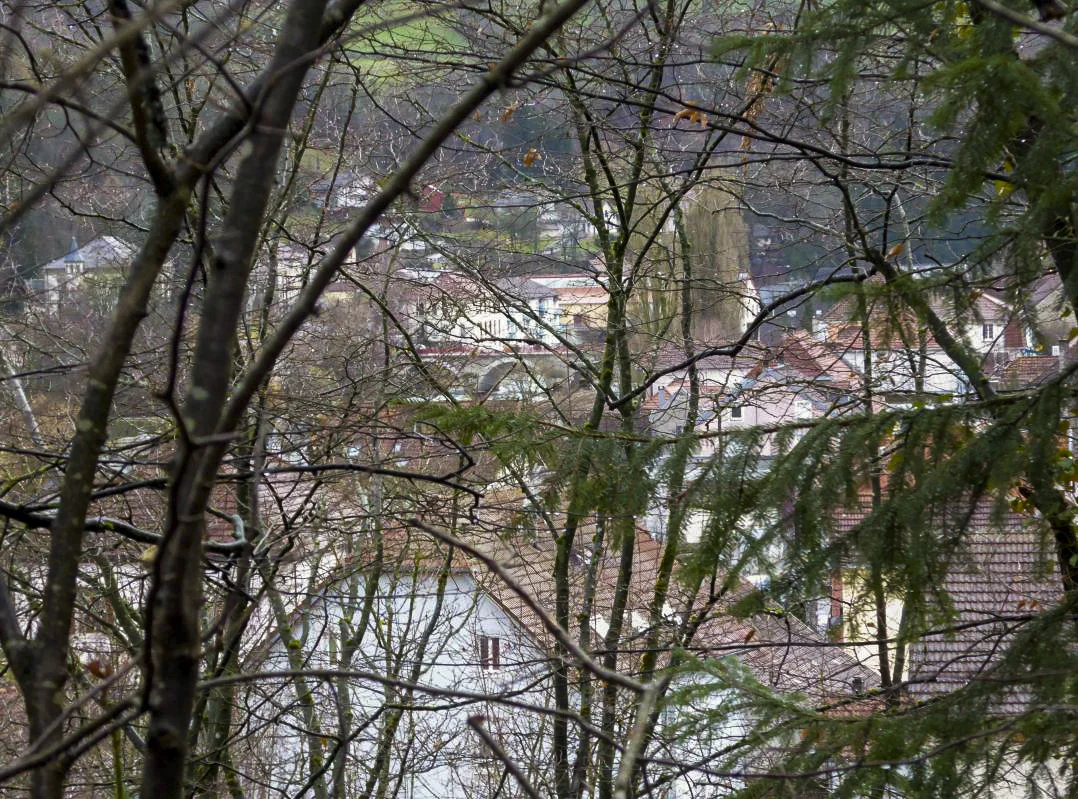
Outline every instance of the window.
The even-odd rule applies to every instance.
[[[984,323],[982,326],[982,341],[992,341],[995,337],[994,324],[990,323]]]
[[[500,659],[501,645],[500,638],[483,635],[479,635],[479,656],[480,668],[484,671],[500,669]]]
[[[731,406],[730,411],[730,415],[732,419],[742,419],[742,406]]]

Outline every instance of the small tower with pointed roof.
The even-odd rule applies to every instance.
[[[76,237],[72,234],[70,250],[64,258],[64,263],[66,267],[68,274],[81,274],[85,269],[85,260],[82,254]]]

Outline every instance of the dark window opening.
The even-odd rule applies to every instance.
[[[480,660],[480,666],[483,671],[500,669],[500,655],[501,645],[500,638],[483,635],[479,636]]]

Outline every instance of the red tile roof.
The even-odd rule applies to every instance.
[[[1017,630],[1037,611],[1058,602],[1062,592],[1052,564],[1054,553],[1045,544],[1044,524],[1035,518],[1010,512],[997,519],[991,501],[985,498],[971,510],[955,505],[952,512],[939,515],[940,534],[955,538],[956,545],[939,580],[939,593],[927,597],[932,615],[951,618],[933,625],[932,630],[909,647],[909,695],[922,700],[944,694],[982,678],[989,671]],[[832,531],[836,534],[852,534],[870,512],[871,501],[864,497],[859,508],[847,509],[833,516]],[[1011,712],[1022,708],[1022,696],[1015,694],[1001,702],[1000,711]]]
[[[738,580],[732,592],[711,602],[705,592],[693,598],[677,591],[676,580],[664,614],[664,639],[668,639],[689,612],[707,612],[691,644],[701,655],[717,657],[736,656],[749,667],[757,679],[779,690],[802,693],[820,702],[854,696],[855,677],[867,689],[879,684],[875,672],[863,666],[840,645],[826,640],[798,619],[785,613],[760,613],[743,618],[730,612],[733,603],[755,589],[748,583]],[[530,543],[489,540],[483,545],[509,571],[515,588],[482,571],[476,575],[485,589],[543,645],[551,647],[552,640],[535,614],[520,597],[517,587],[527,592],[552,617],[554,612],[554,585],[552,579],[555,550],[551,537],[540,534]],[[621,658],[620,668],[632,671],[648,633],[649,610],[662,552],[662,543],[638,529],[621,649],[628,655]],[[618,551],[602,552],[596,582],[591,636],[595,646],[601,646],[613,604],[614,588],[619,566]],[[587,565],[592,555],[583,545],[590,542],[596,526],[592,518],[576,534],[582,545],[571,564],[576,574],[572,588],[574,621],[581,606]]]
[[[1041,532],[1036,525],[1011,516],[1001,529],[981,529],[974,532],[965,548],[957,553],[946,575],[942,587],[954,609],[953,619],[945,631],[925,636],[910,648],[910,694],[920,699],[927,699],[986,678],[1013,636],[1040,610],[1058,602],[1061,594],[1058,578],[1051,567],[1052,552],[1043,552]],[[1019,711],[1024,703],[1022,693],[1011,693],[1001,702],[1000,709],[1005,712]]]
[[[781,340],[773,349],[770,355],[808,380],[825,382],[829,387],[852,388],[857,384],[857,372],[843,360],[844,349],[835,347],[817,340],[805,331],[797,331]]]
[[[1005,388],[1016,389],[1037,385],[1058,374],[1060,367],[1059,357],[1046,355],[1036,356],[1019,356],[1004,365],[996,371],[997,379],[1001,386]]]

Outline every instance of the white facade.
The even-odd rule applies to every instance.
[[[443,272],[429,283],[413,292],[410,314],[426,339],[433,344],[503,350],[511,349],[515,346],[537,343],[547,346],[556,346],[562,329],[561,314],[557,295],[554,291],[527,278],[508,278],[485,284],[463,275]]]
[[[383,772],[399,783],[399,795],[411,799],[492,796],[502,770],[467,722],[470,717],[481,714],[485,728],[505,743],[525,733],[533,737],[539,717],[500,704],[492,697],[513,695],[515,701],[543,706],[547,659],[518,624],[487,595],[479,590],[470,573],[450,573],[440,599],[437,575],[380,578],[367,629],[361,632],[358,649],[347,665],[341,662],[343,630],[355,635],[366,586],[362,580],[355,597],[328,591],[303,613],[292,646],[301,654],[306,668],[341,668],[371,675],[348,678],[353,726],[358,730],[368,724],[350,743],[345,774],[348,796],[361,794],[393,715],[393,706],[409,706],[401,719]],[[273,767],[271,783],[273,795],[292,795],[307,782],[312,771],[310,726],[292,688],[286,685],[271,698],[264,714],[277,719],[263,752]],[[311,683],[322,725],[316,735],[327,754],[336,744],[338,681]],[[277,640],[265,665],[286,670],[289,666],[288,644]],[[523,761],[534,755],[509,743],[506,748]]]
[[[43,294],[41,298],[45,307],[52,313],[59,312],[66,302],[78,296],[88,300],[99,300],[104,305],[110,305],[114,300],[127,269],[136,255],[135,247],[115,237],[102,236],[80,246],[73,237],[70,249],[66,256],[46,263],[42,268]],[[101,296],[90,297],[91,293]]]
[[[364,795],[374,772],[391,784],[386,794],[405,799],[482,799],[524,795],[499,758],[480,739],[472,725],[482,725],[542,796],[553,794],[549,749],[551,716],[550,676],[554,665],[544,646],[466,570],[450,573],[440,599],[437,575],[380,577],[369,621],[353,658],[342,662],[342,641],[355,633],[367,584],[361,580],[349,590],[324,591],[306,610],[292,614],[295,642],[276,641],[259,670],[280,669],[279,683],[259,682],[260,702],[248,700],[247,707],[258,707],[249,722],[262,730],[262,740],[246,769],[256,771],[261,760],[267,780],[264,791],[251,789],[250,796],[296,796],[310,781],[311,774],[331,757],[339,741],[339,705],[345,684],[350,704],[350,743],[343,774],[345,796]],[[742,739],[752,724],[744,696],[736,689],[743,681],[753,684],[768,672],[776,682],[775,665],[752,664],[721,650],[705,669],[678,678],[648,753],[670,761],[733,768],[735,763],[709,759]],[[715,778],[691,770],[679,773],[654,764],[649,773],[654,777],[669,771],[669,797],[722,797],[741,787],[737,780]],[[820,678],[817,665],[802,662],[819,650],[796,650],[789,659],[792,671],[805,670],[810,684]],[[309,670],[339,669],[349,676],[323,679],[308,676],[300,687],[285,674],[290,668],[300,675]],[[648,625],[642,612],[632,611],[626,620],[627,637],[642,635]],[[310,689],[319,725],[315,730],[297,697]],[[593,622],[597,646],[606,626],[598,607]],[[619,718],[619,735],[625,734],[633,719]],[[321,749],[321,761],[312,762],[312,746]],[[326,784],[331,789],[333,768],[326,766]],[[701,635],[714,642],[706,625]]]

